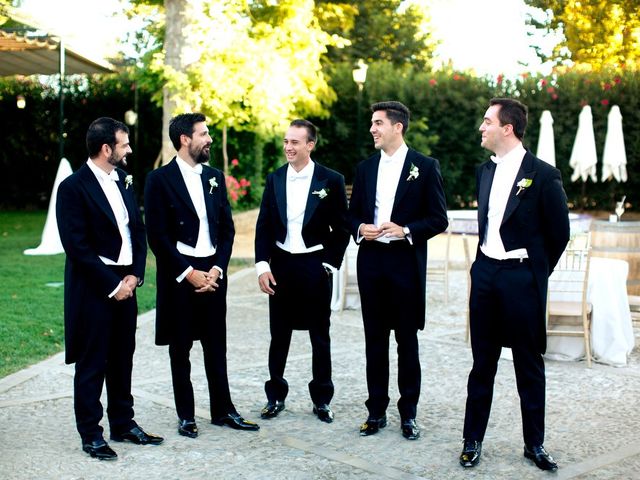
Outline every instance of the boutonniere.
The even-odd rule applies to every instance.
[[[532,184],[532,179],[527,178],[523,178],[515,185],[518,187],[518,191],[516,192],[516,196],[520,194],[523,190],[531,186]]]
[[[130,174],[126,176],[124,180],[125,185],[125,189],[128,189],[133,183],[133,176]]]
[[[312,194],[314,195],[318,195],[319,199],[323,199],[328,196],[329,190],[328,188],[324,188],[318,191],[313,191]]]
[[[209,193],[210,194],[214,193],[213,192],[213,188],[217,188],[219,186],[215,177],[213,177],[209,179],[210,188]]]
[[[419,168],[412,163],[411,164],[409,172],[409,175],[406,180],[408,181],[412,181],[419,177]]]

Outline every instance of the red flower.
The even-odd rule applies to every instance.
[[[609,104],[609,100],[607,99],[602,99],[600,103],[604,106],[607,106]]]
[[[456,74],[453,76],[453,80],[457,81],[461,79],[461,76],[457,74]]]
[[[619,77],[615,77],[614,81],[617,85],[618,84],[621,82],[621,78]]]
[[[612,85],[609,83],[605,83],[603,87],[605,89],[603,90],[608,90],[612,88]]]
[[[429,80],[429,84],[432,86],[435,86],[437,83],[436,79],[432,78]]]
[[[503,74],[499,74],[497,78],[497,83],[499,86],[502,82],[504,78],[504,75]]]
[[[554,93],[555,91],[554,87],[551,86],[547,88],[547,92],[550,93]]]
[[[540,81],[542,87],[546,86],[548,82],[544,79],[542,79],[541,82]]]

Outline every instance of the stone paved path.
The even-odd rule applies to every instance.
[[[291,387],[286,409],[276,420],[259,421],[259,412],[264,403],[263,383],[267,377],[268,327],[266,297],[259,292],[253,270],[247,269],[233,275],[230,280],[228,328],[229,377],[234,401],[241,414],[262,424],[259,433],[239,432],[209,424],[206,384],[200,347],[193,348],[193,374],[200,436],[194,440],[177,435],[167,349],[153,345],[153,312],[140,316],[133,377],[136,419],[146,430],[163,435],[166,443],[158,447],[111,443],[120,456],[116,462],[99,462],[83,454],[74,424],[72,401],[73,366],[64,365],[62,354],[0,380],[0,479],[361,479],[536,479],[549,477],[523,458],[519,406],[511,361],[502,359],[496,380],[493,409],[480,466],[465,472],[456,461],[460,450],[466,379],[471,363],[471,352],[464,340],[465,322],[466,271],[452,270],[449,305],[443,304],[441,286],[434,285],[429,288],[427,329],[420,334],[423,384],[418,416],[423,438],[412,443],[401,438],[394,364],[392,370],[388,426],[375,437],[358,437],[358,425],[367,417],[364,402],[366,395],[363,330],[359,311],[336,312],[332,318],[333,371],[336,390],[332,404],[337,420],[328,426],[313,417],[307,387],[311,372],[310,346],[306,332],[295,332],[286,373]],[[596,364],[589,370],[583,362],[547,362],[547,448],[562,466],[553,479],[640,479],[640,355],[635,349],[625,369]]]

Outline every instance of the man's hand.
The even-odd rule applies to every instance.
[[[383,235],[383,230],[375,225],[371,224],[364,224],[360,226],[359,233],[365,240],[370,241],[374,240],[382,235]]]
[[[212,267],[209,272],[205,272],[205,276],[207,284],[199,289],[196,289],[196,293],[213,292],[220,286],[217,281],[221,274],[219,270],[213,267]]]
[[[127,284],[130,287],[132,291],[136,289],[138,284],[138,279],[136,276],[132,275],[128,275],[124,277],[123,282]]]
[[[382,234],[386,237],[404,238],[403,227],[396,224],[392,222],[385,222],[380,226]]]
[[[209,284],[208,279],[208,272],[203,271],[194,269],[188,274],[186,278],[189,283],[196,289],[196,292],[200,293],[208,291],[213,291],[213,287]]]
[[[276,282],[271,272],[269,271],[261,274],[258,278],[259,286],[261,291],[270,295],[274,295],[276,293],[271,286],[272,285],[276,286]]]
[[[121,283],[119,290],[117,291],[113,297],[114,298],[118,301],[126,300],[127,299],[132,297],[133,295],[133,290],[128,284],[125,277],[125,279]]]

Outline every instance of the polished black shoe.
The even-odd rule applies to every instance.
[[[401,429],[403,437],[409,440],[417,440],[420,436],[420,430],[416,423],[415,419],[403,420],[402,424]]]
[[[377,419],[370,417],[360,426],[360,430],[359,432],[361,436],[367,436],[375,434],[380,430],[378,429],[384,428],[387,424],[386,414]]]
[[[83,451],[89,454],[92,458],[96,458],[100,460],[113,460],[117,459],[117,455],[115,451],[111,449],[107,443],[103,440],[98,440],[87,443],[83,443],[82,448]]]
[[[255,431],[259,430],[260,428],[258,424],[245,420],[242,416],[237,413],[228,413],[228,414],[212,419],[211,423],[220,426],[226,425],[234,429],[240,430]]]
[[[460,463],[463,467],[468,468],[476,466],[479,462],[481,454],[482,446],[482,442],[478,441],[465,440],[463,444],[463,449],[459,459]]]
[[[285,410],[285,402],[277,400],[275,401],[268,401],[264,408],[261,411],[261,418],[265,419],[276,418],[281,411]]]
[[[328,404],[322,404],[318,405],[313,405],[313,412],[318,418],[320,420],[326,423],[332,423],[334,419],[334,415]]]
[[[112,432],[111,435],[111,440],[119,442],[128,441],[140,445],[158,445],[165,441],[163,437],[158,436],[144,432],[139,426],[136,426],[127,431],[118,433]]]
[[[196,438],[198,435],[198,428],[194,420],[180,420],[178,427],[178,433],[183,436],[191,438]]]
[[[538,468],[548,471],[555,471],[559,468],[557,464],[549,453],[545,449],[542,445],[534,446],[530,447],[526,445],[524,447],[524,456],[534,462]]]

